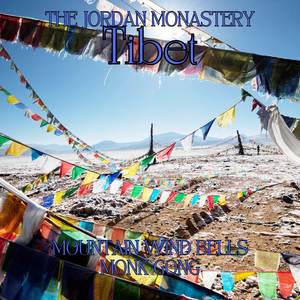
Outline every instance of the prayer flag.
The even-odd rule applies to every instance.
[[[136,162],[134,163],[128,167],[124,168],[122,171],[122,176],[125,178],[129,178],[134,177],[137,173],[139,169],[140,165],[140,163],[138,162]]]
[[[262,296],[267,299],[272,299],[276,298],[277,294],[277,278],[276,273],[265,272],[263,273],[257,273],[259,289]]]
[[[290,295],[291,297],[292,292],[295,282],[291,273],[289,272],[278,272],[277,274],[279,285],[279,291],[281,295],[285,298],[288,298]]]
[[[46,208],[50,208],[53,204],[54,196],[52,193],[51,195],[43,197],[43,199],[42,206]]]
[[[157,199],[161,191],[159,190],[161,189],[153,189],[152,193],[150,197],[150,202],[155,202]]]
[[[233,276],[231,272],[221,272],[221,277],[224,291],[229,292],[231,292],[234,288],[234,280]]]
[[[40,122],[40,127],[43,127],[49,124],[48,122],[42,119],[41,124]]]
[[[218,202],[220,206],[221,205],[222,206],[226,204],[226,199],[225,195],[220,195],[219,198]]]
[[[207,200],[207,196],[206,195],[202,195],[201,194],[200,199],[198,206],[201,207],[202,207],[206,204]]]
[[[285,262],[289,265],[290,270],[299,289],[300,289],[300,255],[294,254],[286,254],[282,253],[282,257]]]
[[[203,136],[203,140],[205,140],[215,120],[215,118],[209,122],[203,126],[202,125],[201,129]]]
[[[124,181],[122,186],[121,189],[121,194],[119,195],[123,196],[133,185],[132,183],[128,181]]]
[[[271,252],[255,250],[255,266],[265,271],[277,271],[279,267],[280,261],[280,254]]]
[[[75,166],[72,170],[71,177],[74,181],[75,180],[81,176],[81,174],[85,172],[85,169],[82,168],[78,166]]]
[[[247,97],[252,97],[252,95],[245,90],[243,89],[241,89],[241,100],[244,101],[245,101]]]
[[[7,102],[10,104],[14,105],[19,103],[22,102],[15,97],[16,96],[11,95],[10,94],[7,98]]]
[[[67,162],[62,161],[61,163],[60,170],[60,177],[62,177],[68,174],[74,166],[74,165],[71,164]]]
[[[101,175],[99,180],[98,180],[93,183],[93,191],[91,192],[95,193],[99,193],[104,191],[104,186],[106,182],[106,176],[102,175]]]
[[[204,285],[206,288],[211,289],[213,284],[214,284],[216,278],[219,273],[219,271],[202,271],[202,277]]]
[[[141,199],[144,201],[148,201],[152,193],[153,189],[152,188],[148,188],[146,186],[143,190]]]
[[[191,199],[192,199],[194,195],[193,194],[190,194],[186,195],[186,196],[184,200],[184,207],[188,207],[191,203]]]
[[[209,210],[212,210],[214,206],[214,202],[213,195],[209,195],[207,196],[208,206]]]
[[[199,199],[199,196],[200,195],[196,194],[192,197],[191,201],[191,205],[193,206],[197,203]]]
[[[183,201],[186,196],[186,194],[184,193],[179,193],[175,196],[174,201],[177,203],[179,203]]]
[[[171,202],[177,194],[177,192],[171,192],[167,200],[167,203]]]
[[[115,194],[117,194],[119,191],[123,183],[123,181],[119,179],[115,179],[117,180],[114,180],[110,186],[110,193]]]
[[[196,133],[193,133],[189,135],[188,136],[181,140],[182,148],[183,146],[184,151],[188,152],[192,150],[193,141],[194,139],[194,134]]]
[[[32,160],[36,160],[38,158],[43,155],[43,153],[37,150],[33,149],[30,150],[32,151],[31,156]]]
[[[54,158],[49,156],[44,155],[37,161],[39,166],[43,172],[47,174],[51,172],[58,167],[59,167],[60,163],[60,161]]]
[[[58,129],[57,128],[54,132],[55,135],[58,136],[64,135],[63,134],[63,132]]]
[[[77,190],[79,189],[80,185],[76,185],[75,187],[72,187],[67,190],[63,196],[63,198],[67,198],[71,197],[75,195]]]
[[[140,165],[142,170],[146,170],[150,164],[151,165],[154,161],[155,157],[155,155],[152,155],[148,156],[142,160],[140,161]]]
[[[172,144],[166,148],[156,154],[156,159],[159,163],[160,162],[168,160],[171,155],[172,152],[174,148],[176,143],[174,143]]]
[[[91,183],[95,181],[96,181],[96,180],[99,176],[99,174],[97,173],[93,173],[95,172],[88,171],[85,176],[84,181],[83,179],[82,185],[86,185]]]
[[[250,276],[255,275],[255,272],[235,272],[234,275],[234,281],[236,282],[246,279]]]
[[[91,192],[92,188],[92,184],[82,184],[79,189],[78,191],[78,195],[80,196],[83,196]]]
[[[16,107],[23,110],[29,108],[21,102],[19,103],[15,104]]]
[[[54,205],[59,205],[61,203],[62,199],[65,194],[65,193],[66,192],[63,191],[55,193],[54,198]]]
[[[32,116],[31,114],[31,118],[35,121],[40,121],[42,118],[37,114],[33,114]]]
[[[108,184],[111,185],[115,179],[116,179],[120,176],[121,172],[119,171],[118,171],[114,173],[109,175],[108,178]]]
[[[131,197],[134,198],[138,198],[141,194],[143,190],[143,186],[134,186],[131,193]]]
[[[234,106],[228,110],[217,117],[217,122],[219,127],[224,128],[228,126],[228,124],[233,122],[235,118],[235,106]]]
[[[2,136],[0,136],[0,147],[2,147],[2,145],[9,141],[10,141],[10,139],[6,137]]]
[[[171,193],[170,191],[163,191],[159,200],[159,204],[163,204],[164,203],[168,200],[169,196]]]
[[[17,143],[13,141],[10,145],[5,154],[6,155],[19,156],[26,152],[29,148],[21,144]]]

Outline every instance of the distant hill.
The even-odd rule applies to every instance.
[[[136,149],[147,149],[149,146],[150,137],[144,139],[139,141],[127,142],[122,143],[106,140],[99,142],[93,146],[99,151],[135,150]],[[177,140],[181,139],[185,135],[174,132],[169,132],[161,134],[154,135],[154,145],[156,149],[167,145]],[[46,145],[38,144],[29,144],[34,148],[38,149],[47,153],[51,153],[55,154],[62,153],[66,153],[73,152],[69,145],[64,145],[50,144]],[[233,138],[231,137],[221,138],[209,137],[204,141],[201,136],[196,135],[194,138],[194,146],[204,146],[216,144],[224,142],[224,144],[232,144],[237,142],[237,140],[229,140]],[[272,144],[272,139],[268,136],[270,135],[263,134],[259,135],[251,136],[250,137],[242,135],[242,139],[243,143],[249,143],[254,141],[258,144]],[[7,147],[2,147],[0,150],[0,155],[3,155]],[[181,147],[180,143],[178,143],[177,147]]]

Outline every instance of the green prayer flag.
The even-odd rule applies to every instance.
[[[7,95],[7,96],[11,95],[7,90],[2,87],[0,87],[0,91],[1,91]]]
[[[10,139],[6,137],[2,136],[0,136],[0,146],[1,148],[3,144],[9,141],[10,141]]]
[[[213,198],[213,202],[214,204],[218,204],[219,200],[220,195],[219,197],[219,195],[214,195]]]
[[[43,127],[49,124],[47,121],[43,120],[42,120],[40,124],[40,127]]]
[[[136,240],[140,239],[140,238],[142,235],[142,233],[131,231],[130,230],[126,230],[125,233],[125,239],[132,240]]]
[[[138,198],[141,194],[143,190],[143,186],[134,186],[131,193],[131,197],[134,198]]]
[[[81,176],[81,174],[85,172],[85,169],[81,168],[82,167],[75,166],[72,170],[71,177],[74,181],[75,180]]]
[[[155,156],[156,155],[150,155],[152,156],[148,156],[142,160],[141,159],[140,165],[142,169],[146,169],[149,165],[153,163]]]
[[[128,282],[122,281],[119,279],[115,279],[114,292],[114,300],[139,300],[140,298],[140,287]]]
[[[243,89],[241,90],[242,92],[241,100],[244,101],[245,101],[248,96],[251,97],[253,96],[245,90]]]
[[[267,299],[277,299],[277,278],[276,273],[267,272],[261,273],[260,271],[258,274],[257,272],[258,280],[259,290],[262,296]]]
[[[77,190],[79,189],[80,185],[76,185],[75,187],[72,187],[67,190],[64,195],[63,198],[66,198],[74,196]]]
[[[186,196],[186,194],[184,193],[179,193],[175,196],[174,201],[177,203],[182,202]]]

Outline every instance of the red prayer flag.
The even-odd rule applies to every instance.
[[[172,201],[177,194],[177,192],[171,192],[166,202],[168,203]]]
[[[80,187],[78,193],[79,196],[82,196],[87,194],[91,192],[92,188],[92,183],[84,185],[82,185]]]
[[[35,121],[40,121],[42,119],[38,114],[34,114],[30,117]]]
[[[133,185],[132,183],[128,181],[124,181],[122,186],[121,189],[121,194],[120,194],[121,196],[125,194],[126,193],[128,189],[130,189]]]
[[[69,144],[71,145],[74,141],[74,139],[73,138],[69,138],[68,141]]]
[[[62,161],[60,169],[60,177],[62,177],[69,173],[70,170],[74,167],[73,165],[66,162],[64,162]]]
[[[2,50],[0,45],[0,56],[4,58],[6,60],[11,60],[11,59],[9,55],[2,47]]]
[[[208,195],[210,196],[207,196],[208,206],[209,210],[213,209],[214,205],[214,200],[212,195]]]
[[[279,291],[280,293],[285,299],[289,297],[292,293],[292,292],[294,285],[295,282],[291,272],[278,272],[277,274],[279,285]]]
[[[159,152],[156,156],[156,160],[159,162],[165,161],[168,160],[175,146],[175,143],[172,144],[163,150]]]
[[[125,230],[120,228],[112,228],[112,231],[111,238],[110,238],[113,243],[117,243],[115,242],[118,241],[121,243],[119,244],[123,244],[125,234]]]

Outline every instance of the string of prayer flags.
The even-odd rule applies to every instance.
[[[280,261],[280,255],[279,253],[275,253],[264,251],[258,251],[258,249],[255,253],[255,265],[256,267],[265,271],[277,271],[279,267]]]
[[[269,272],[265,272],[263,273],[259,272],[258,274],[257,272],[259,290],[262,296],[267,299],[272,299],[276,298],[277,294],[277,278],[276,273]]]
[[[236,108],[234,105],[233,107],[228,110],[220,115],[216,118],[218,126],[222,128],[228,127],[229,123],[233,123],[235,118]]]
[[[279,292],[283,298],[287,299],[290,295],[291,297],[292,292],[295,282],[291,273],[292,272],[278,272],[277,275],[279,287]]]
[[[221,277],[223,286],[223,290],[227,292],[231,292],[234,288],[234,278],[232,273],[230,272],[221,272]]]
[[[162,162],[168,160],[171,155],[173,150],[175,146],[175,143],[172,144],[166,148],[162,150],[156,154],[156,158],[157,162]]]

